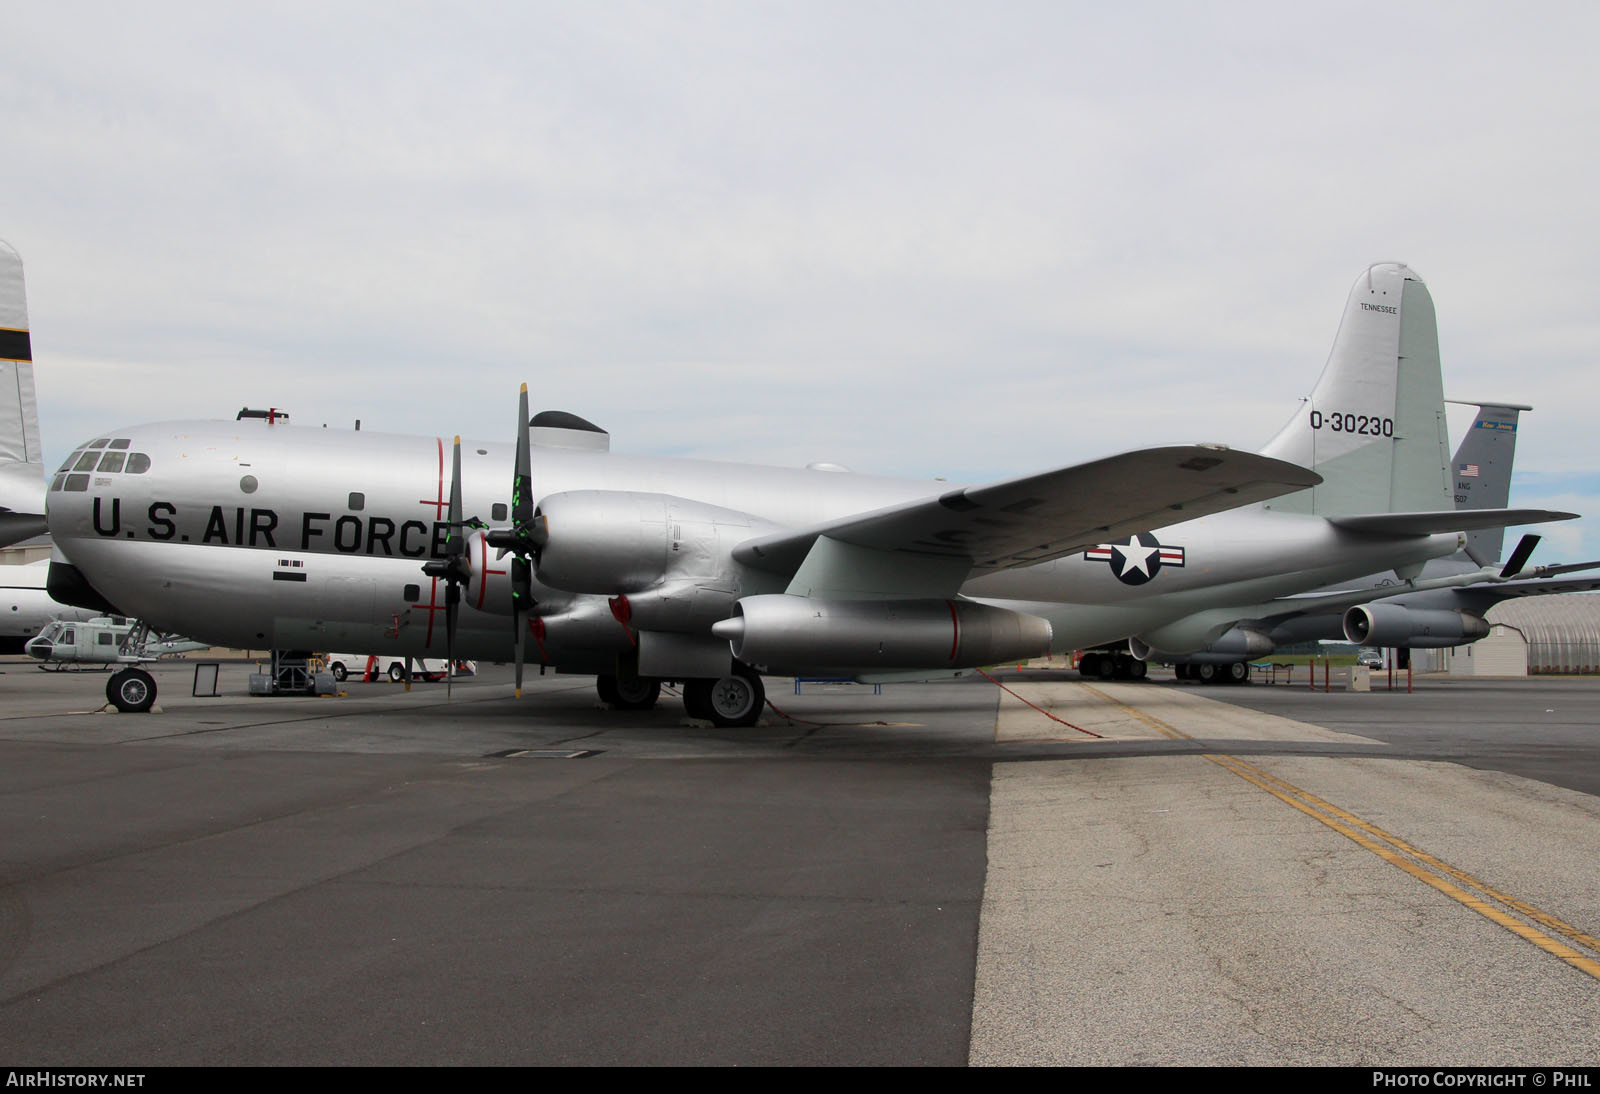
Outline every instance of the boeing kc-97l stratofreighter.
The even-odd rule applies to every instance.
[[[301,428],[268,417],[226,422],[172,422],[112,430],[77,448],[50,483],[49,526],[63,557],[52,566],[51,594],[62,600],[118,610],[219,645],[304,650],[359,647],[377,652],[517,661],[519,692],[523,660],[596,676],[601,697],[620,707],[653,706],[662,680],[682,681],[687,711],[723,725],[752,725],[763,707],[762,673],[919,679],[1160,630],[1211,602],[1268,598],[1387,568],[1407,570],[1457,549],[1463,528],[1554,520],[1567,514],[1498,510],[1465,515],[1412,501],[1433,495],[1448,476],[1433,308],[1422,283],[1404,267],[1385,263],[1358,280],[1323,380],[1266,456],[1201,445],[1150,449],[978,487],[830,472],[614,455],[605,432],[570,414],[528,415],[524,386],[515,446]],[[1323,501],[1371,494],[1374,510],[1355,516],[1322,516]],[[131,668],[121,706],[148,708],[154,682]]]

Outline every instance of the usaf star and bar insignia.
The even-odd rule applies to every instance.
[[[1185,547],[1162,545],[1151,533],[1139,533],[1121,541],[1101,544],[1084,552],[1086,560],[1109,562],[1112,573],[1121,581],[1131,585],[1141,585],[1151,580],[1164,566],[1181,567],[1185,566]]]

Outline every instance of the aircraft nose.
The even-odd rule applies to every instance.
[[[24,652],[33,657],[40,660],[48,660],[53,649],[53,644],[47,639],[35,638],[24,645]]]
[[[144,484],[145,478],[152,470],[153,435],[124,429],[88,441],[78,446],[54,474],[48,485],[46,514],[50,532],[59,541],[85,529],[93,507],[99,505],[102,495],[115,495]]]

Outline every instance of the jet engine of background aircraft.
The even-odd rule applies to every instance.
[[[1426,610],[1376,603],[1355,606],[1347,610],[1343,618],[1344,635],[1352,644],[1385,648],[1444,648],[1466,644],[1487,636],[1491,629],[1485,620],[1469,612],[1444,610]]]
[[[1183,655],[1185,662],[1196,663],[1225,664],[1231,662],[1252,660],[1270,653],[1278,646],[1273,637],[1251,628],[1233,627],[1214,639]],[[1129,640],[1130,653],[1137,661],[1162,660],[1173,655],[1156,648],[1137,638]]]

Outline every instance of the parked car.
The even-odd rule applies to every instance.
[[[345,653],[328,653],[324,659],[328,670],[337,681],[343,682],[350,675],[360,676],[366,673],[369,660],[376,656],[377,670],[392,681],[401,682],[407,679],[406,658],[389,655],[368,655]],[[448,662],[443,659],[412,658],[413,676],[422,681],[442,681],[446,678]],[[456,663],[456,678],[475,675],[476,663],[463,660]]]
[[[1377,648],[1360,648],[1357,657],[1357,664],[1375,670],[1383,670],[1386,666],[1383,652]]]

